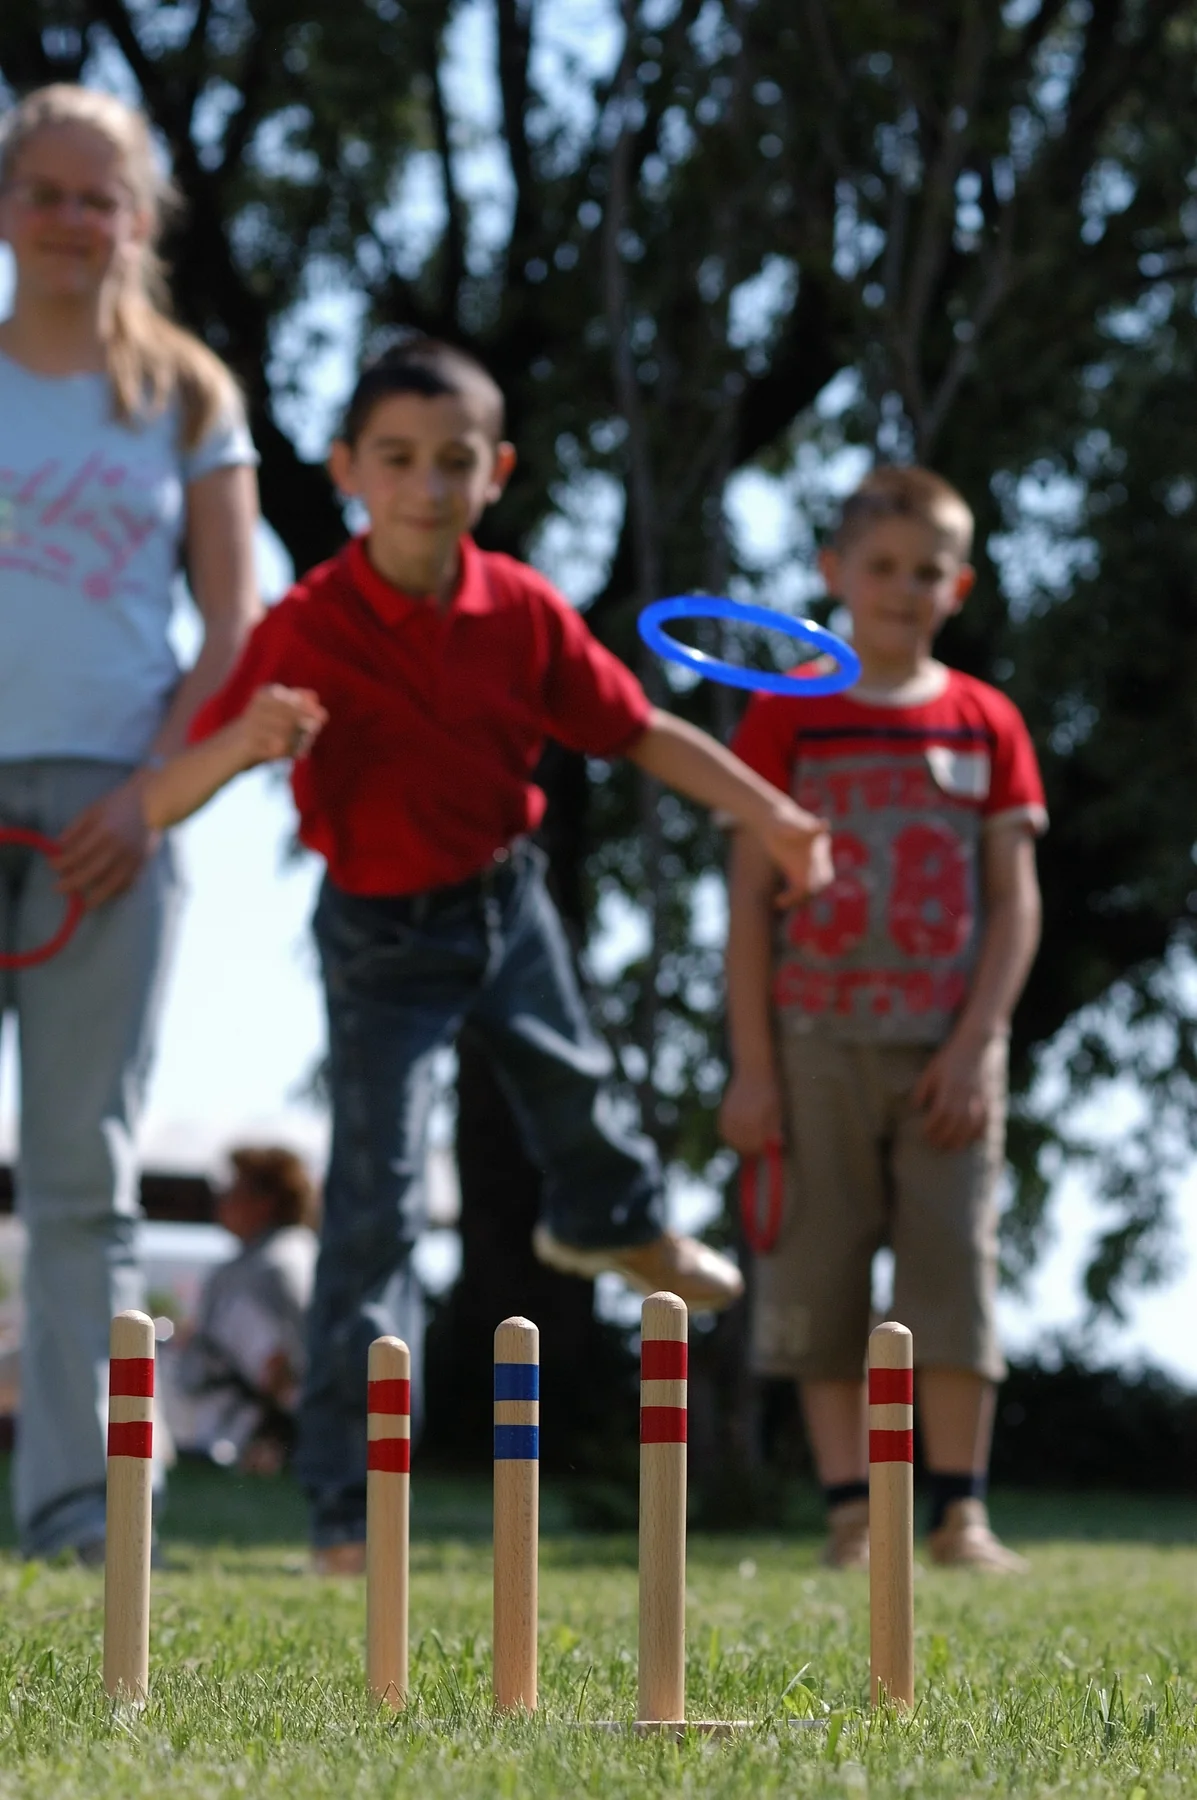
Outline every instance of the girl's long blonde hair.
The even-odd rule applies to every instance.
[[[105,358],[118,419],[131,424],[161,412],[177,394],[179,403],[183,446],[193,448],[235,398],[236,388],[229,370],[199,339],[172,322],[165,269],[156,247],[165,217],[178,203],[178,192],[160,165],[145,116],[109,93],[68,84],[54,84],[31,92],[14,107],[0,125],[0,186],[14,179],[22,150],[39,131],[63,125],[82,125],[97,133],[120,156],[123,180],[138,210],[148,214],[151,228],[144,243],[132,250],[114,276],[115,284]]]

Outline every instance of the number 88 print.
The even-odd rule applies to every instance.
[[[907,956],[950,957],[960,952],[968,942],[974,926],[969,857],[965,845],[954,831],[939,822],[914,822],[897,831],[889,847],[891,869],[886,916],[888,934],[895,947]],[[870,847],[853,832],[838,832],[832,838],[835,879],[824,891],[790,915],[786,936],[795,948],[808,951],[822,960],[844,958],[864,940],[869,930],[870,885],[867,880]]]

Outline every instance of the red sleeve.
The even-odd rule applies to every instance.
[[[243,712],[254,692],[263,685],[287,680],[282,653],[289,634],[285,630],[285,619],[280,610],[286,603],[284,597],[259,623],[249,637],[233,670],[222,687],[202,704],[193,717],[188,730],[188,741],[193,744],[203,741]]]
[[[1003,817],[1024,817],[1037,833],[1046,830],[1047,815],[1043,785],[1036,755],[1026,724],[1015,706],[1001,695],[996,695],[989,722],[994,732],[993,763],[989,793],[981,811],[987,823]]]
[[[649,723],[653,707],[635,674],[593,636],[580,615],[548,583],[536,584],[547,633],[548,662],[543,694],[546,733],[567,748],[602,758],[618,755],[631,747]]]
[[[783,792],[791,792],[793,772],[794,719],[792,709],[782,698],[758,695],[751,700],[732,739],[730,748],[746,765]]]

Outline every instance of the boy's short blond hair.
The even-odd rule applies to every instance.
[[[974,516],[965,499],[946,480],[926,468],[885,466],[874,469],[844,502],[832,546],[842,553],[872,525],[886,518],[912,518],[929,527],[946,540],[963,565],[969,560],[974,534]]]

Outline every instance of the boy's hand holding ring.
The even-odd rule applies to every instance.
[[[754,1156],[781,1137],[782,1117],[780,1091],[775,1072],[771,1069],[752,1069],[736,1068],[733,1073],[719,1109],[719,1131],[725,1142],[742,1156]]]

